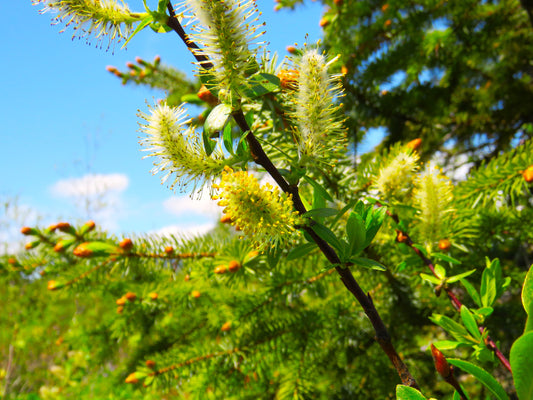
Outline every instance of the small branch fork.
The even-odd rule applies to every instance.
[[[410,236],[404,231],[398,231],[402,236],[401,244],[403,243],[410,247],[419,257],[430,270],[435,277],[440,278],[436,273],[434,264],[420,249],[414,246],[414,243]],[[492,350],[503,366],[510,372],[512,372],[510,362],[501,351],[494,340],[488,335],[484,341],[488,348]],[[458,312],[461,309],[462,303],[448,286],[443,288],[454,307]],[[398,216],[387,210],[386,212],[398,225],[399,221]],[[479,329],[482,334],[485,328],[481,325]],[[383,205],[379,203],[375,203],[378,207],[382,207]]]
[[[418,385],[405,364],[400,357],[392,343],[391,338],[385,325],[374,305],[370,295],[365,294],[349,269],[338,266],[335,268],[345,286],[354,296],[358,301],[372,324],[376,334],[376,340],[395,367],[403,384],[418,389]],[[307,211],[303,203],[296,185],[290,185],[283,177],[266,154],[246,121],[242,109],[233,113],[234,120],[243,132],[248,132],[246,139],[254,162],[263,167],[273,178],[283,191],[291,195],[295,209],[302,215]],[[198,46],[189,39],[175,15],[173,8],[169,1],[167,8],[171,16],[167,23],[181,38],[201,66],[205,69],[209,69],[213,67],[212,63],[198,51]],[[309,227],[302,228],[309,234],[329,261],[333,264],[340,265],[341,261],[334,249]]]

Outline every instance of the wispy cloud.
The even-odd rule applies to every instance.
[[[105,229],[115,230],[118,229],[118,219],[126,214],[126,206],[122,196],[123,192],[129,187],[129,178],[124,174],[114,173],[116,174],[88,174],[81,177],[64,179],[57,182],[51,186],[51,191],[54,196],[58,197],[62,197],[70,200],[75,208],[75,215],[78,217],[82,216],[96,220]]]
[[[69,197],[74,198],[83,197],[98,196],[115,192],[119,193],[127,189],[129,185],[129,180],[126,175],[117,173],[115,174],[90,174],[77,178],[70,178],[61,180],[55,183],[51,189],[54,194],[61,197]]]
[[[188,196],[178,197],[171,197],[164,201],[163,205],[166,211],[176,216],[181,217],[185,216],[190,217],[195,214],[203,218],[212,218],[210,219],[220,218],[222,209],[221,207],[217,205],[216,201],[212,200],[208,195],[204,195],[201,199],[192,199]]]
[[[177,237],[190,236],[201,235],[206,233],[215,227],[215,222],[200,224],[197,225],[191,224],[169,225],[155,231],[149,232],[150,235],[163,236],[179,236]]]

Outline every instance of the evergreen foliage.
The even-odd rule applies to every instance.
[[[205,190],[224,208],[224,217],[213,231],[197,237],[114,237],[90,221],[78,227],[64,221],[48,227],[23,227],[21,233],[29,238],[24,252],[0,256],[0,283],[3,287],[0,343],[2,391],[5,399],[133,398],[238,399],[403,399],[530,398],[532,384],[529,354],[533,351],[532,221],[533,141],[530,135],[532,29],[529,10],[516,1],[418,2],[330,1],[321,24],[325,30],[324,44],[291,47],[292,59],[284,61],[258,48],[259,15],[254,1],[187,0],[183,12],[197,24],[188,37],[170,1],[160,0],[156,9],[134,14],[117,1],[41,1],[57,12],[56,18],[98,37],[112,30],[111,40],[119,40],[125,23],[131,37],[148,26],[159,32],[174,30],[198,63],[198,81],[191,82],[156,57],[153,62],[137,59],[126,72],[107,67],[124,82],[166,89],[167,100],[140,113],[140,130],[157,170],[190,194]],[[387,137],[373,152],[355,157],[353,152],[367,128],[387,127]],[[196,103],[202,109],[197,117],[186,119],[180,102]],[[474,169],[464,177],[456,177],[466,153]],[[296,7],[299,1],[279,0],[277,8]],[[96,8],[120,12],[121,20]],[[276,183],[258,183],[266,175]],[[401,70],[404,78],[391,78]]]

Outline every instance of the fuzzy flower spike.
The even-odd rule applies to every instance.
[[[340,75],[329,75],[328,70],[329,66],[336,61],[338,57],[327,62],[326,56],[314,48],[306,48],[302,55],[293,61],[298,72],[297,90],[294,99],[294,107],[292,115],[297,122],[298,128],[297,132],[298,148],[301,164],[311,164],[317,162],[324,164],[329,164],[341,158],[346,148],[346,130],[343,126],[343,118],[340,112],[341,106],[337,102],[343,94],[340,82]]]
[[[230,167],[225,167],[220,184],[213,185],[220,193],[212,198],[221,200],[217,203],[224,208],[223,212],[231,220],[233,224],[252,240],[257,249],[263,250],[269,247],[286,246],[294,241],[297,232],[294,226],[301,222],[298,212],[294,210],[291,196],[281,192],[268,183],[261,187],[255,177],[244,171],[234,172]]]
[[[190,121],[185,113],[185,109],[178,107],[171,107],[164,104],[150,107],[151,114],[140,113],[139,115],[147,123],[139,123],[141,132],[147,136],[140,142],[142,146],[148,146],[143,150],[151,152],[147,157],[155,157],[153,174],[161,171],[165,173],[162,179],[163,183],[172,177],[171,189],[177,184],[184,190],[192,188],[193,193],[202,188],[204,184],[209,182],[222,171],[225,164],[221,149],[215,149],[211,156],[207,156],[203,147],[201,139],[191,126],[187,126]]]
[[[419,210],[418,217],[421,223],[418,227],[423,238],[429,246],[439,240],[447,236],[447,232],[449,217],[450,213],[454,211],[451,205],[453,198],[453,185],[447,177],[443,175],[441,170],[430,162],[426,166],[424,170],[418,175],[415,181],[415,187],[413,195],[414,202]]]
[[[213,66],[212,72],[215,76],[219,99],[224,103],[237,107],[241,96],[239,89],[242,85],[251,67],[256,63],[254,55],[250,49],[253,44],[257,45],[261,43],[254,43],[264,32],[258,29],[263,25],[258,25],[258,13],[255,1],[251,0],[185,0],[186,10],[193,15],[193,19],[197,22],[193,28],[195,33],[191,35],[193,40],[199,44],[202,49],[196,50],[199,54],[208,57]]]
[[[32,0],[33,5],[42,4],[43,8],[40,12],[54,11],[58,14],[53,19],[55,24],[60,23],[64,23],[66,28],[72,25],[75,32],[74,37],[86,37],[93,36],[99,43],[106,38],[108,39],[108,48],[115,39],[119,41],[128,37],[132,30],[132,26],[142,18],[142,15],[130,12],[125,3],[121,0],[78,0]]]
[[[411,193],[413,176],[418,168],[419,154],[408,147],[399,143],[391,148],[388,153],[379,160],[381,166],[375,180],[374,187],[379,191],[381,198],[387,201],[395,201],[402,202]]]

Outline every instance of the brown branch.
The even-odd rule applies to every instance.
[[[329,261],[336,266],[335,268],[345,286],[359,302],[374,328],[376,336],[376,340],[394,365],[403,384],[418,389],[418,385],[401,359],[393,345],[390,336],[384,323],[375,307],[370,295],[365,294],[347,266],[341,267],[341,261],[334,249],[315,232],[310,226],[302,227],[312,238]],[[253,160],[270,174],[283,191],[291,195],[295,209],[301,214],[307,212],[299,194],[298,187],[288,183],[266,154],[259,142],[252,132],[241,109],[233,112],[233,117],[242,132],[248,132],[246,138]],[[199,59],[198,46],[189,39],[174,14],[172,7],[169,2],[168,9],[171,14],[168,25],[177,32],[180,37],[191,51],[201,66],[206,69],[212,68],[212,64],[205,58]]]

